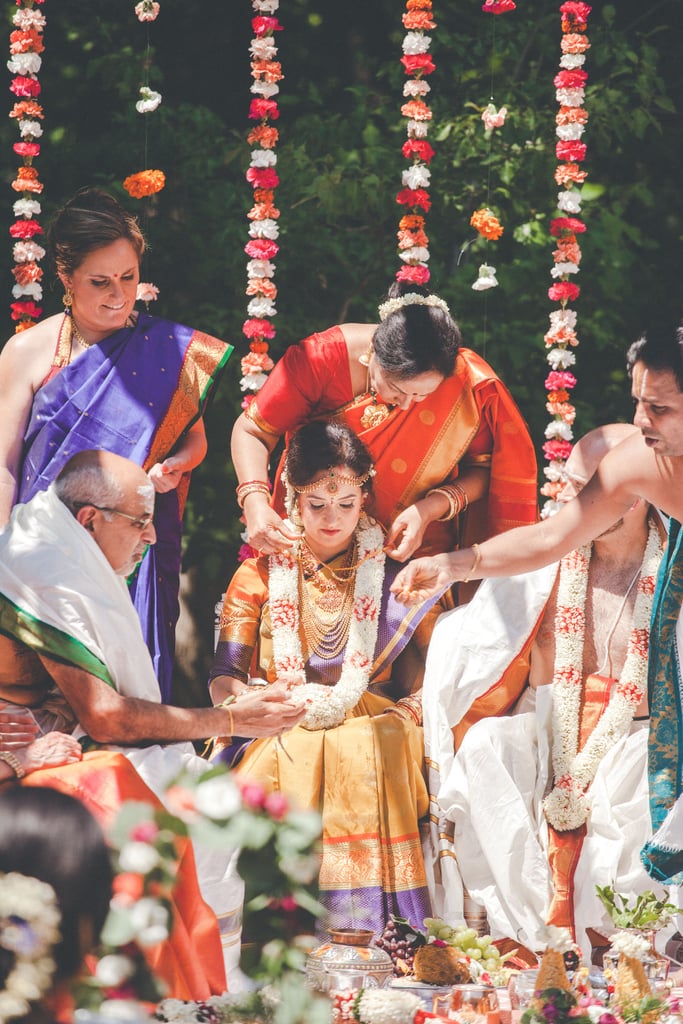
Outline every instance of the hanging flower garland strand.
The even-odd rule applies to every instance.
[[[563,483],[564,465],[572,449],[573,427],[576,410],[568,399],[577,379],[570,370],[575,362],[574,348],[580,343],[576,331],[577,313],[567,305],[578,298],[581,288],[569,279],[579,272],[581,252],[577,236],[586,231],[585,224],[576,216],[581,210],[580,188],[588,174],[578,166],[585,159],[586,145],[580,140],[589,117],[584,105],[587,74],[583,69],[585,53],[591,45],[585,32],[591,7],[584,2],[564,2],[560,8],[562,33],[560,70],[554,80],[559,111],[556,116],[556,156],[560,162],[555,173],[555,179],[561,190],[558,194],[558,207],[561,215],[551,221],[550,232],[556,243],[551,274],[555,281],[547,292],[551,301],[560,303],[560,309],[550,313],[550,327],[545,336],[548,362],[552,368],[545,381],[547,393],[546,409],[552,418],[545,431],[544,455],[550,464],[543,470],[547,480],[540,491],[547,499],[540,514],[545,518],[559,509],[557,497]]]
[[[45,249],[35,239],[44,232],[38,218],[41,212],[41,204],[37,197],[42,193],[43,187],[33,162],[40,152],[39,139],[43,133],[41,122],[44,116],[43,108],[37,101],[41,88],[37,77],[42,63],[40,55],[44,51],[43,36],[46,18],[34,4],[42,4],[44,0],[17,0],[17,9],[13,17],[14,30],[10,35],[10,60],[6,63],[13,76],[9,89],[17,99],[8,115],[16,120],[21,140],[13,145],[13,150],[23,160],[10,187],[22,196],[13,203],[13,210],[16,220],[9,230],[14,241],[13,252],[14,266],[12,271],[15,281],[12,291],[11,316],[16,323],[15,331],[19,332],[33,326],[42,313],[41,301],[43,269],[38,265],[45,255]]]
[[[250,45],[252,83],[251,91],[254,96],[250,104],[249,119],[259,122],[249,133],[247,141],[253,147],[246,177],[254,192],[254,204],[248,214],[250,240],[244,248],[249,260],[247,267],[248,282],[246,292],[250,299],[247,309],[248,316],[243,325],[243,333],[250,341],[250,351],[241,361],[242,376],[240,384],[246,394],[241,407],[246,409],[264,383],[268,372],[274,365],[268,354],[269,342],[276,336],[272,319],[277,313],[275,303],[277,288],[273,280],[275,269],[272,261],[279,251],[277,240],[279,233],[278,220],[281,213],[274,203],[274,193],[279,181],[276,170],[277,158],[275,150],[280,132],[270,123],[279,117],[279,107],[274,97],[279,93],[279,82],[283,77],[280,63],[274,59],[277,54],[274,33],[283,29],[275,15],[280,0],[251,0],[255,15],[252,21],[253,38]]]
[[[403,94],[406,100],[400,112],[407,120],[407,139],[402,148],[403,156],[412,163],[402,173],[402,187],[395,200],[409,211],[399,220],[398,241],[398,253],[403,265],[396,273],[396,279],[422,285],[430,280],[428,261],[430,256],[423,212],[428,212],[432,203],[429,196],[430,176],[429,166],[435,151],[426,138],[432,113],[424,98],[431,90],[426,78],[436,69],[429,50],[432,38],[424,32],[437,27],[432,17],[432,0],[407,0],[402,20],[406,33],[403,41],[401,63],[409,80],[404,83]]]

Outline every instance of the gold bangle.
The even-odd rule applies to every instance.
[[[436,494],[440,494],[444,496],[448,502],[449,506],[447,512],[436,520],[438,522],[445,522],[454,518],[457,513],[456,508],[456,503],[455,498],[449,487],[436,487],[427,492],[427,497]]]
[[[474,560],[467,576],[462,579],[462,583],[469,583],[472,577],[477,570],[481,559],[481,552],[479,544],[475,543],[471,546],[474,553]]]
[[[469,497],[460,484],[452,484],[452,489],[459,495],[461,502],[460,508],[457,511],[457,515],[467,510],[469,503]]]
[[[0,761],[4,761],[12,770],[17,779],[20,780],[24,778],[26,774],[26,772],[19,760],[11,751],[0,751]]]
[[[237,493],[237,504],[243,510],[245,499],[252,494],[257,493],[264,493],[269,499],[270,495],[270,490],[266,483],[255,482],[250,484],[245,484],[243,488]]]

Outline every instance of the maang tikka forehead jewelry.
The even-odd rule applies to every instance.
[[[327,479],[319,479],[301,487],[293,486],[293,490],[298,494],[309,494],[325,485],[329,492],[334,493],[338,490],[340,486],[361,487],[375,474],[375,470],[372,466],[363,476],[359,477],[336,473],[335,469],[331,467],[327,471]]]

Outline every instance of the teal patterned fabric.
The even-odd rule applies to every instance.
[[[668,543],[660,568],[653,604],[648,665],[648,693],[650,720],[648,750],[649,790],[653,837],[641,851],[641,859],[651,875],[661,881],[677,884],[683,884],[683,798],[674,810],[683,790],[683,690],[676,637],[676,627],[683,601],[683,530],[679,522],[671,520]]]

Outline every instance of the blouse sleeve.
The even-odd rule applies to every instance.
[[[242,563],[232,578],[225,596],[219,622],[218,640],[213,663],[209,676],[209,683],[218,676],[226,675],[237,678],[244,682],[248,680],[254,651],[256,647],[263,608],[268,598],[268,559],[257,559],[248,559]]]

